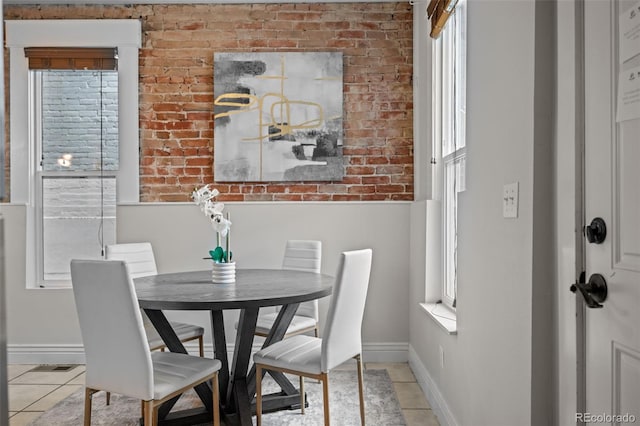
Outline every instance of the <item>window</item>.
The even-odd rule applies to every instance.
[[[139,197],[138,120],[138,52],[141,40],[141,26],[138,20],[23,20],[6,22],[7,45],[10,56],[10,143],[11,203],[25,205],[27,226],[26,288],[69,287],[70,281],[68,275],[69,259],[73,257],[100,257],[103,245],[115,241],[116,202],[137,202]],[[66,56],[70,51],[81,52],[78,56],[70,58]],[[95,58],[111,51],[111,57]]]
[[[432,135],[433,145],[433,195],[442,201],[442,233],[443,273],[442,302],[453,310],[456,306],[457,288],[457,270],[458,216],[459,210],[458,195],[465,190],[466,134],[465,128],[466,114],[466,1],[460,0],[457,4],[455,11],[438,39],[432,40],[432,98],[433,102],[432,115],[433,131]]]
[[[115,190],[116,174],[118,167],[118,88],[117,70],[31,70],[30,87],[34,135],[37,157],[41,160],[35,165],[36,175],[36,197],[35,204],[36,224],[37,256],[37,286],[42,287],[66,285],[70,280],[69,262],[74,258],[102,258],[104,245],[115,243]]]

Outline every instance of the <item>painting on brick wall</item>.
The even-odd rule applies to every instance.
[[[214,54],[214,177],[216,181],[328,181],[341,180],[344,174],[342,157],[343,137],[343,65],[342,52],[235,52]]]

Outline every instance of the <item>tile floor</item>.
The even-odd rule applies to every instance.
[[[38,372],[31,372],[35,365],[12,364],[8,366],[10,426],[25,426],[61,400],[83,387],[84,382],[84,365],[78,365],[68,371]],[[413,374],[407,363],[365,363],[365,369],[386,369],[392,381],[406,421],[407,426],[440,426]],[[355,363],[339,367],[347,369],[355,368]]]

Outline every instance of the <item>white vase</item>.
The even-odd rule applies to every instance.
[[[217,284],[221,284],[234,283],[235,281],[236,271],[235,262],[228,263],[213,263],[212,270],[212,282]]]

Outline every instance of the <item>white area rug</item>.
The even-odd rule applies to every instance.
[[[406,425],[391,381],[386,370],[367,370],[364,375],[365,391],[366,420],[367,425],[401,426]],[[357,378],[355,371],[334,371],[329,374],[330,406],[332,424],[339,426],[360,426]],[[140,408],[140,401],[130,398],[112,394],[110,406],[106,406],[104,392],[93,395],[92,425],[139,426]],[[314,380],[305,379],[305,389],[309,406],[305,411],[305,415],[301,415],[299,410],[282,411],[263,414],[263,426],[323,426],[322,393],[322,386]],[[83,425],[83,407],[84,389],[70,396],[56,405],[33,422],[31,426],[68,426]],[[181,398],[173,409],[177,410],[201,406],[201,402],[192,390]],[[273,384],[269,379],[265,379],[264,387],[268,393]],[[292,383],[297,384],[297,380],[292,378]]]

